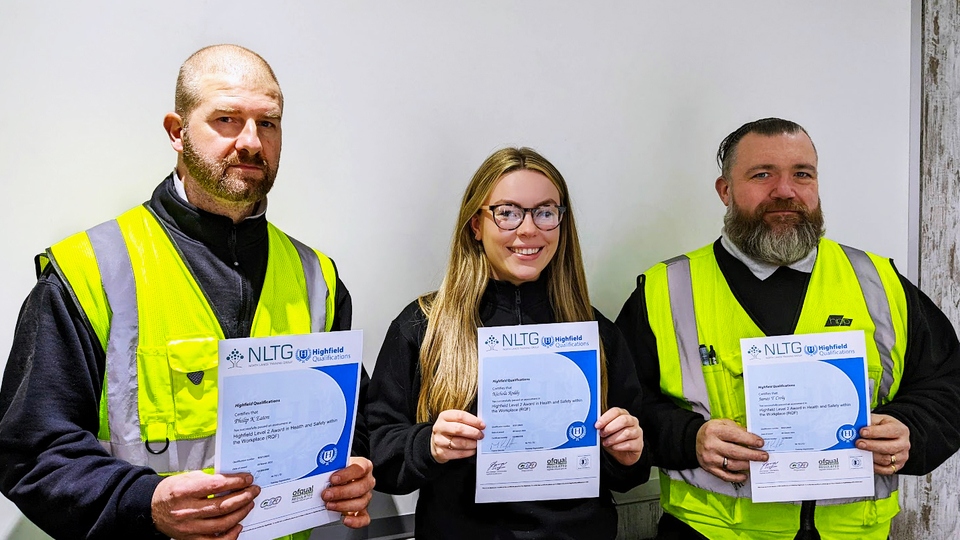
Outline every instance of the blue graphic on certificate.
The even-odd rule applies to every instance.
[[[244,527],[240,537],[246,540],[270,539],[340,519],[340,513],[326,510],[320,494],[327,485],[330,474],[345,467],[350,455],[358,400],[362,339],[362,331],[351,331],[223,340],[219,344],[220,362],[218,372],[219,400],[215,468],[218,472],[250,472],[262,490],[251,513],[241,522]]]
[[[476,503],[595,497],[599,496],[599,435],[595,427],[599,414],[599,336],[596,322],[581,322],[482,328],[478,329],[479,376],[478,385],[478,415],[486,424],[483,438],[478,446]]]
[[[859,450],[855,445],[860,429],[868,425],[870,417],[865,338],[862,330],[746,339],[741,340],[748,430],[764,439],[764,449],[771,455],[766,463],[751,462],[750,482],[753,502],[772,502],[874,496],[872,453]]]

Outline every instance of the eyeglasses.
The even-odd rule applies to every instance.
[[[498,204],[481,208],[490,210],[493,216],[495,224],[502,230],[512,231],[518,228],[524,220],[527,212],[531,214],[534,225],[542,231],[549,231],[558,227],[567,207],[550,204],[540,206],[533,208],[523,208],[514,204]]]

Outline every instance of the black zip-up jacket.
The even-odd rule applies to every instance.
[[[428,321],[415,300],[403,310],[388,329],[371,382],[368,417],[377,490],[398,495],[420,489],[415,518],[417,540],[441,538],[460,539],[613,539],[617,531],[617,516],[610,490],[625,491],[648,480],[650,468],[646,450],[635,465],[625,468],[601,449],[601,497],[566,500],[478,504],[474,503],[476,466],[475,457],[439,464],[431,455],[429,442],[433,423],[416,423],[417,402],[420,389],[419,354]],[[516,287],[506,282],[490,281],[481,301],[480,316],[484,326],[556,323],[547,295],[545,279]],[[612,323],[595,310],[600,336],[606,353],[608,374],[608,407],[622,407],[639,419],[641,394],[630,355],[622,336]],[[476,402],[467,411],[476,415]]]
[[[109,456],[96,438],[99,425],[99,405],[104,374],[105,355],[96,336],[90,333],[78,309],[59,277],[48,269],[42,274],[21,309],[0,392],[0,489],[29,519],[55,538],[161,538],[151,520],[151,499],[160,478],[154,471]],[[213,308],[227,338],[248,337],[265,275],[268,249],[267,222],[263,215],[234,224],[229,218],[204,212],[182,200],[177,194],[171,174],[155,190],[148,204],[167,228]],[[333,331],[350,329],[353,308],[348,290],[337,278]],[[367,455],[368,441],[362,414],[367,377],[364,372],[353,453]]]

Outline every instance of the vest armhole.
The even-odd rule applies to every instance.
[[[80,320],[86,332],[93,337],[94,351],[97,356],[98,362],[104,364],[104,373],[106,372],[105,365],[106,356],[103,344],[104,342],[95,330],[84,310],[78,298],[69,281],[57,263],[56,259],[51,250],[48,249],[45,254],[37,255],[38,264],[41,257],[45,257],[47,262],[44,266],[43,270],[50,268],[52,273],[54,273],[62,284],[69,297],[70,301],[66,303],[69,311]]]

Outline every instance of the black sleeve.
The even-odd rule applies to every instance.
[[[370,457],[369,436],[366,417],[367,413],[367,402],[369,379],[366,369],[361,364],[361,374],[357,408],[357,412],[352,450],[352,456]],[[345,331],[351,329],[352,321],[352,299],[348,290],[340,278],[339,273],[336,269],[336,264],[331,260],[334,266],[336,276],[336,285],[334,317],[330,331]]]
[[[667,469],[680,470],[700,467],[696,454],[696,439],[698,430],[706,422],[700,414],[681,408],[671,399],[660,392],[660,374],[656,338],[650,326],[644,290],[644,275],[637,277],[637,287],[625,303],[616,320],[636,364],[636,369],[644,397],[641,410],[640,423],[644,431],[645,443],[650,451],[653,465]]]
[[[149,468],[136,466],[108,455],[95,436],[99,426],[99,405],[104,368],[103,354],[97,338],[91,334],[60,279],[48,272],[41,277],[22,307],[0,390],[0,491],[18,506],[25,516],[55,538],[146,538],[161,537],[152,524],[151,502],[154,491],[161,478]]]
[[[935,469],[960,448],[960,348],[955,330],[943,312],[920,290],[901,276],[907,299],[908,332],[904,368],[898,392],[891,402],[877,407],[874,412],[895,417],[909,427],[911,444],[909,459],[901,470],[901,474],[924,475]]]
[[[633,360],[621,333],[613,323],[598,311],[594,310],[598,324],[607,364],[607,408],[618,407],[623,408],[639,420],[641,416],[642,406],[642,391],[638,381]],[[650,475],[651,454],[644,440],[644,449],[639,460],[634,465],[625,466],[616,461],[610,454],[601,450],[601,481],[607,488],[620,492],[625,492],[647,481]]]
[[[371,434],[372,458],[378,491],[394,494],[405,494],[418,489],[441,474],[449,464],[441,464],[435,461],[430,451],[429,443],[433,423],[416,421],[417,404],[420,388],[419,365],[419,352],[426,327],[426,319],[416,302],[412,302],[390,325],[380,351],[369,389],[368,420]]]

